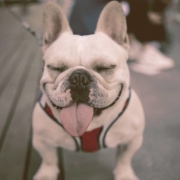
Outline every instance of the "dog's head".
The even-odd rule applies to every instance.
[[[84,133],[94,116],[98,115],[109,107],[114,105],[121,96],[122,93],[128,89],[129,85],[129,71],[126,63],[128,56],[128,50],[129,44],[128,39],[126,22],[124,14],[120,4],[114,1],[108,4],[103,10],[99,18],[95,34],[86,36],[73,35],[67,20],[60,7],[54,3],[49,3],[46,7],[44,14],[44,26],[45,28],[43,49],[44,53],[44,70],[41,81],[41,90],[48,98],[48,102],[51,103],[59,114],[62,124],[69,133],[74,136],[79,136]]]

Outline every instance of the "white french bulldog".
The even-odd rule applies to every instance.
[[[44,54],[44,69],[40,84],[42,92],[42,96],[34,108],[33,117],[33,145],[42,157],[42,162],[40,167],[33,180],[56,180],[59,173],[58,165],[58,157],[56,148],[59,147],[74,151],[81,151],[92,152],[104,148],[109,148],[118,147],[117,164],[114,173],[114,180],[139,180],[132,169],[131,162],[132,157],[142,144],[144,125],[144,115],[142,106],[138,97],[134,91],[130,88],[130,83],[129,72],[127,64],[129,43],[127,33],[126,20],[121,5],[117,2],[113,1],[106,5],[99,18],[95,34],[86,36],[73,35],[67,20],[60,7],[56,4],[51,2],[46,6],[44,14],[44,25],[45,29],[43,50]]]

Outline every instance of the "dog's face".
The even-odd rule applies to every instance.
[[[123,91],[125,91],[129,85],[129,73],[126,62],[128,55],[128,40],[126,32],[126,23],[123,11],[121,7],[116,1],[107,5],[102,12],[97,25],[96,33],[92,35],[86,36],[73,35],[66,19],[60,7],[54,3],[47,4],[44,16],[44,22],[45,30],[43,52],[44,50],[44,70],[41,81],[41,89],[48,98],[48,101],[54,106],[55,110],[59,112],[61,121],[68,132],[74,136],[80,136],[85,132],[94,115],[99,115],[102,110],[106,110],[110,106],[114,105],[121,95]]]

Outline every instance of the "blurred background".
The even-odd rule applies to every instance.
[[[129,57],[128,64],[130,68],[131,78],[131,85],[137,92],[142,102],[145,111],[146,121],[146,127],[144,133],[144,141],[142,146],[133,159],[133,166],[138,177],[142,180],[180,180],[180,72],[180,2],[177,0],[124,0],[119,3],[121,3],[127,18],[128,30],[131,47],[129,51]],[[23,0],[10,0],[4,1],[0,0],[0,180],[31,180],[38,168],[41,160],[36,151],[32,148],[31,141],[31,116],[33,107],[40,93],[39,88],[39,80],[41,76],[43,66],[41,48],[38,44],[42,39],[43,33],[43,28],[42,19],[44,6],[49,1]],[[59,150],[59,155],[62,160],[59,164],[64,173],[58,178],[69,180],[77,179],[80,180],[109,180],[114,178],[112,172],[115,165],[115,159],[116,149],[106,149],[92,154],[71,152],[64,150]],[[86,35],[94,33],[99,14],[109,0],[58,0],[57,3],[61,5],[69,20],[72,29],[75,34]]]

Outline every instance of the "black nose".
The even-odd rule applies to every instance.
[[[69,78],[71,90],[72,89],[76,91],[80,92],[86,89],[88,85],[90,82],[90,75],[87,71],[83,70],[77,70],[73,72]]]

